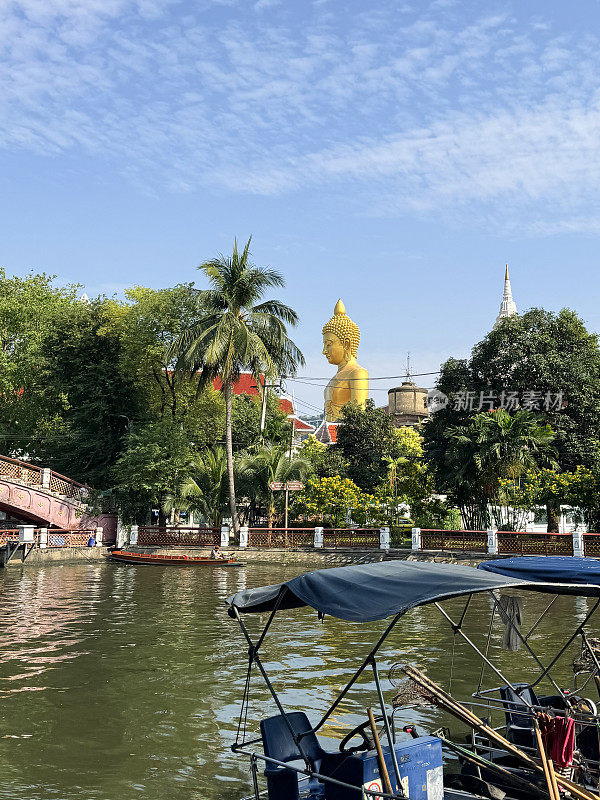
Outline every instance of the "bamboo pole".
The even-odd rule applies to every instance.
[[[552,780],[550,769],[539,725],[537,720],[534,720],[534,730],[543,769],[551,800],[560,800],[560,796],[555,793],[555,781]]]
[[[560,793],[557,781],[557,777],[555,772],[553,763],[551,759],[548,759],[547,763],[553,789],[555,800],[560,800]]]
[[[373,735],[380,768],[380,772],[384,786],[383,787],[388,794],[394,794],[392,790],[391,783],[378,734],[373,710],[370,707],[367,711],[370,724]]]
[[[485,724],[479,718],[463,705],[449,696],[445,691],[417,669],[407,665],[403,670],[416,684],[421,686],[425,691],[439,707],[443,708],[468,725],[484,735],[488,739],[514,755],[538,773],[545,774],[542,766],[496,731]],[[559,785],[566,789],[581,800],[598,800],[598,798],[587,790],[563,776],[558,774],[555,779]]]
[[[504,777],[506,781],[522,788],[526,787],[533,796],[546,797],[546,793],[543,789],[500,765],[445,738],[444,736],[437,734],[443,744],[465,759],[480,767],[484,767],[497,772]]]

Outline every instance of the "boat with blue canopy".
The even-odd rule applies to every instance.
[[[517,799],[535,797],[559,800],[561,791],[581,800],[597,800],[600,781],[598,734],[600,719],[595,701],[582,693],[590,686],[600,695],[600,649],[587,630],[600,602],[600,573],[587,572],[592,580],[581,583],[566,567],[551,577],[510,575],[497,570],[431,562],[387,561],[311,571],[283,583],[239,591],[227,600],[228,614],[237,620],[248,646],[248,663],[234,752],[249,757],[254,800],[264,795],[270,800],[351,800],[358,797],[410,798],[416,800],[461,800],[478,797]],[[328,616],[356,624],[386,621],[380,634],[351,677],[318,720],[311,720],[303,707],[285,708],[262,657],[275,615],[304,613],[311,608],[326,625]],[[471,697],[460,700],[428,677],[418,664],[396,663],[383,676],[377,654],[411,610],[426,605],[436,608],[455,636],[476,652],[483,664]],[[535,652],[536,631],[561,594],[590,598],[591,606],[548,665]],[[346,697],[366,679],[373,688],[373,702],[361,724],[347,731],[337,750],[327,749],[319,734]],[[490,643],[499,624],[510,649],[522,648],[538,668],[536,681],[509,680],[501,663],[495,663]],[[458,741],[441,728],[419,734],[409,715],[418,705],[429,705],[449,714],[467,728],[464,741]],[[581,648],[581,667],[576,673],[580,686],[564,687],[553,675],[553,668],[575,641]],[[469,613],[475,596],[486,597],[491,616],[487,638],[479,644],[469,630]],[[522,631],[521,607],[532,591],[548,595],[547,608],[526,633]],[[267,686],[275,714],[255,716],[251,702],[253,685],[257,678]],[[460,773],[446,773],[443,765],[450,755],[460,760]],[[252,620],[256,616],[260,624],[256,631]]]
[[[478,565],[478,569],[484,571],[524,580],[588,586],[600,585],[600,561],[587,557],[559,556],[519,556],[485,561]]]

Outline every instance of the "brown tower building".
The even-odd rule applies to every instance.
[[[404,381],[400,387],[393,388],[388,391],[388,403],[387,410],[397,427],[418,425],[427,420],[429,415],[426,405],[427,389],[418,387],[411,381]]]

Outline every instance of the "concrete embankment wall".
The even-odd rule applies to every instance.
[[[6,565],[7,568],[34,566],[65,563],[95,563],[102,562],[109,551],[108,547],[67,547],[62,548],[36,549],[29,554],[23,563],[22,558],[21,551],[18,551]]]
[[[223,554],[234,555],[239,561],[260,563],[306,564],[307,569],[354,563],[367,563],[388,560],[410,560],[461,563],[475,565],[490,557],[481,553],[466,554],[462,552],[442,551],[413,551],[409,548],[395,548],[388,551],[376,549],[340,548],[323,549],[281,548],[248,548],[230,547],[221,549]],[[171,554],[175,552],[190,556],[209,555],[211,549],[161,548],[134,548],[140,552],[150,552],[158,554]]]
[[[225,555],[235,555],[238,560],[247,563],[272,563],[305,565],[307,570],[353,563],[367,563],[388,560],[402,559],[459,563],[475,565],[488,557],[482,554],[467,554],[460,552],[442,551],[416,552],[406,549],[393,549],[389,551],[351,548],[344,549],[240,548],[233,547],[222,549]],[[107,547],[73,547],[33,550],[22,563],[21,552],[17,552],[6,566],[10,568],[66,563],[100,563],[110,551]],[[190,556],[209,555],[211,548],[147,548],[137,547],[131,549],[137,552],[164,554],[184,554]]]

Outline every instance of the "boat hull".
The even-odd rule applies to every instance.
[[[241,566],[241,562],[228,558],[214,559],[204,556],[168,555],[150,554],[138,553],[126,551],[114,551],[105,557],[113,562],[138,565],[171,566],[187,567],[200,566],[228,566],[230,567]]]

